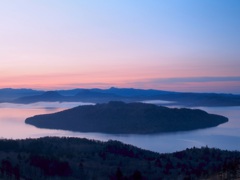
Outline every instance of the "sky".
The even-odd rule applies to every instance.
[[[35,0],[0,0],[0,87],[46,89],[98,88],[121,87],[129,87],[147,89],[158,89],[176,91],[235,93],[240,94],[240,0],[234,0],[151,0]]]

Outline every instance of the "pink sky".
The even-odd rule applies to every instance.
[[[137,3],[126,1],[117,2],[109,1],[100,2],[92,0],[86,2],[82,1],[74,1],[70,2],[61,0],[23,1],[0,1],[0,88],[13,87],[11,88],[63,89],[92,87],[107,88],[112,86],[160,89],[179,91],[207,91],[240,93],[240,82],[238,78],[228,80],[224,77],[240,77],[240,50],[240,38],[239,34],[240,26],[240,11],[237,5],[233,2],[225,4],[216,2],[203,1],[195,3],[190,3],[186,1],[160,2],[141,0]],[[184,82],[180,79],[187,78],[203,78],[206,77],[219,77],[218,81]],[[179,78],[179,81],[171,81],[171,78]],[[154,81],[158,78],[162,81]]]

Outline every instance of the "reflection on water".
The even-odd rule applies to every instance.
[[[169,133],[149,135],[115,135],[99,133],[82,133],[67,131],[57,130],[39,129],[33,126],[25,124],[24,120],[28,117],[38,114],[42,114],[51,113],[80,105],[91,104],[91,103],[79,103],[74,102],[68,103],[61,103],[57,102],[51,103],[40,102],[26,105],[5,103],[0,103],[0,138],[7,138],[17,139],[28,138],[34,138],[46,136],[58,136],[81,137],[106,141],[110,139],[118,140],[128,144],[131,144],[146,149],[158,152],[172,152],[189,148],[194,146],[197,147],[205,146],[214,147],[231,150],[240,150],[240,111],[240,107],[198,107],[210,113],[223,115],[229,118],[229,122],[214,128],[211,128],[186,132]]]

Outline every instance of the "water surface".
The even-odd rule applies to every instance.
[[[82,103],[76,102],[66,103],[52,102],[50,103],[40,102],[26,105],[6,103],[0,103],[0,137],[3,138],[19,139],[26,138],[34,138],[48,136],[57,136],[80,137],[105,141],[112,139],[121,141],[125,143],[134,145],[141,148],[159,152],[173,152],[193,147],[200,147],[205,146],[231,150],[240,150],[240,107],[197,107],[208,112],[225,116],[229,118],[229,122],[218,126],[218,127],[204,129],[185,132],[170,133],[166,133],[150,135],[115,135],[100,133],[81,133],[68,131],[58,130],[40,129],[30,125],[25,124],[24,122],[26,118],[34,115],[41,114],[52,113],[80,105],[89,104],[92,103]]]

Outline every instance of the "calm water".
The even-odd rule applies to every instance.
[[[184,132],[162,134],[148,135],[113,135],[98,133],[79,133],[68,131],[57,130],[39,129],[33,126],[24,124],[24,121],[27,117],[39,114],[51,113],[80,105],[89,104],[91,103],[60,103],[56,102],[52,103],[40,103],[42,102],[25,105],[5,103],[0,103],[0,138],[7,138],[17,139],[28,138],[34,138],[46,136],[59,136],[80,137],[84,137],[90,139],[102,140],[105,141],[111,139],[118,140],[128,144],[132,144],[141,148],[159,152],[173,152],[195,146],[196,147],[206,146],[215,147],[222,149],[235,150],[240,150],[240,107],[198,107],[210,113],[223,115],[229,118],[229,122],[214,128]]]

